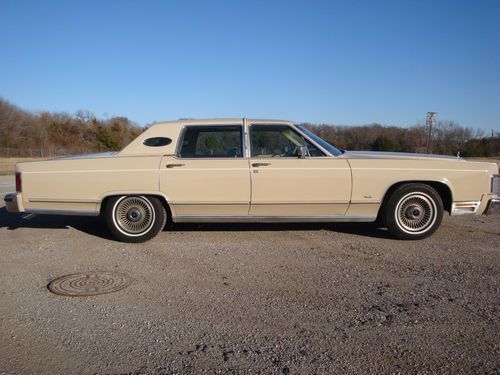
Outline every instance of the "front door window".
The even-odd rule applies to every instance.
[[[324,156],[324,153],[294,130],[290,126],[284,125],[252,125],[250,130],[251,148],[251,157],[256,158],[285,157],[298,157],[298,147],[307,146],[309,156],[315,157]]]

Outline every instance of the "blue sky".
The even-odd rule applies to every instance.
[[[379,123],[405,126],[424,121],[426,111],[437,111],[440,118],[454,120],[465,126],[500,130],[500,0],[467,0],[265,1],[44,1],[0,0],[0,96],[25,109],[74,112],[79,109],[90,110],[98,116],[124,115],[143,125],[153,121],[192,117],[238,117],[281,118],[318,123],[353,124]]]

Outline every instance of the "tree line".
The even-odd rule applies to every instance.
[[[146,129],[124,117],[114,117],[107,119],[101,119],[87,111],[78,111],[74,114],[46,112],[33,113],[22,109],[0,98],[0,156],[5,156],[5,149],[16,156],[27,156],[25,150],[41,150],[41,157],[44,151],[48,154],[70,154],[120,150]],[[428,128],[424,125],[418,124],[410,127],[388,126],[377,124],[355,126],[302,124],[338,148],[352,150],[365,150],[411,152],[424,153],[428,148]],[[436,154],[460,155],[471,157],[500,156],[500,132],[488,134],[482,130],[464,127],[453,121],[440,121],[433,127],[429,151]]]
[[[482,130],[463,127],[453,121],[438,121],[432,128],[431,137],[429,142],[429,130],[427,126],[419,124],[409,127],[387,126],[376,124],[356,126],[302,124],[319,136],[340,149],[357,150],[392,151],[398,152],[427,153],[450,155],[458,155],[469,157],[487,157],[500,155],[500,135],[499,131],[488,134]]]
[[[100,119],[88,111],[78,111],[74,114],[44,112],[34,113],[23,110],[0,98],[0,156],[30,156],[25,150],[36,150],[40,152],[36,156],[46,156],[120,150],[143,131],[137,124],[124,117],[114,117],[107,119]]]

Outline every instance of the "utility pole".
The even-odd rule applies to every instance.
[[[428,132],[427,149],[426,153],[431,153],[431,140],[432,130],[432,126],[436,124],[437,120],[437,112],[427,112],[426,121],[426,125],[428,128]]]
[[[490,155],[493,156],[494,156],[494,130],[492,129],[491,133],[490,150]]]

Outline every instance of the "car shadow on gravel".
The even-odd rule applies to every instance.
[[[323,230],[375,238],[393,239],[385,229],[378,228],[372,223],[237,223],[189,224],[185,223],[179,224],[171,223],[163,230],[167,232],[234,232],[267,231],[319,231]],[[104,220],[100,217],[47,215],[36,216],[30,219],[23,219],[21,214],[9,214],[3,206],[0,210],[0,228],[5,228],[8,230],[15,230],[21,228],[48,229],[69,229],[70,227],[90,235],[104,239],[113,240],[107,228]]]
[[[46,229],[67,229],[72,228],[90,235],[106,239],[113,240],[107,229],[105,222],[101,217],[71,216],[53,215],[39,215],[29,219],[22,219],[23,215],[17,214],[11,214],[7,212],[5,207],[0,207],[0,228],[5,228],[8,230],[15,230],[21,228]]]
[[[243,232],[254,231],[319,231],[324,230],[334,232],[357,235],[375,238],[394,239],[385,229],[377,227],[374,223],[356,223],[351,223],[217,223],[189,224],[185,223],[179,224],[172,224],[166,227],[165,231],[182,232],[193,232],[197,231],[204,232],[224,232],[239,231]]]

